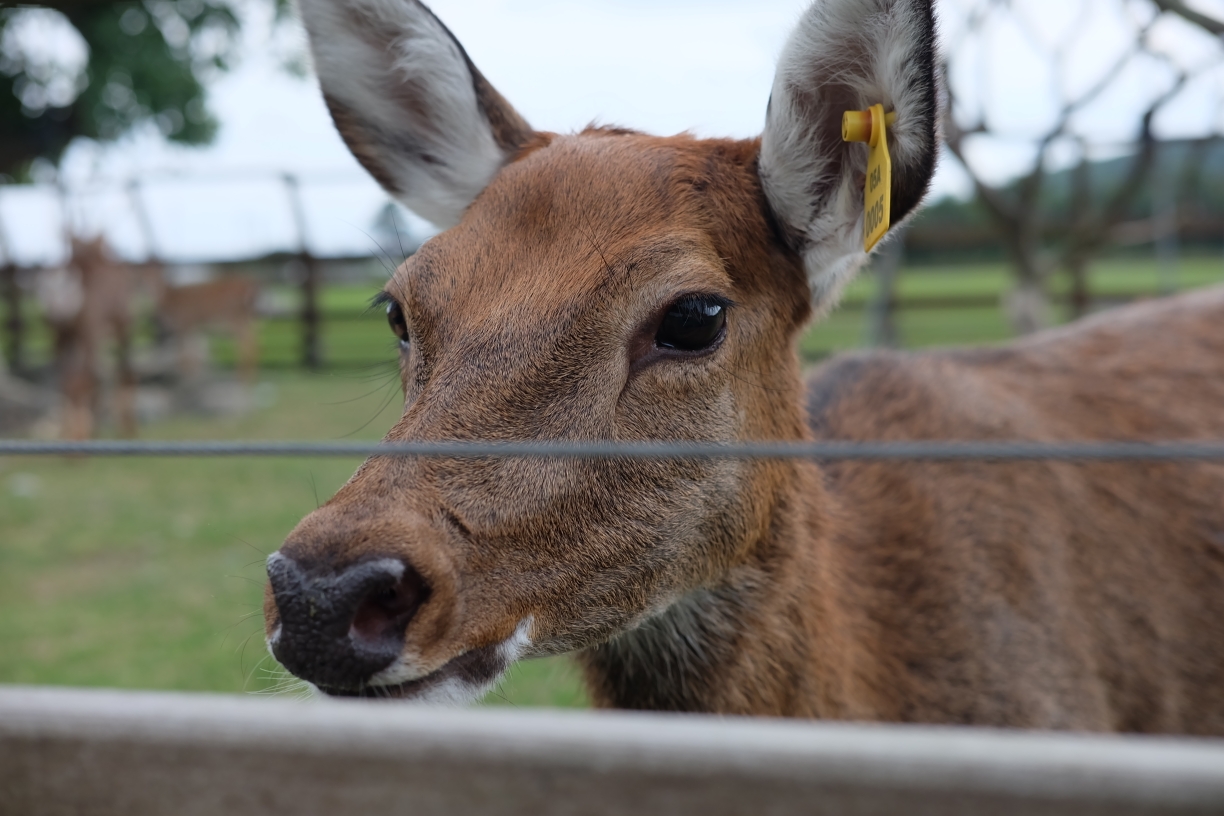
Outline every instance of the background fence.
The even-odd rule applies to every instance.
[[[4,356],[11,371],[32,376],[48,365],[49,341],[32,293],[39,273],[66,264],[66,236],[103,234],[125,262],[137,265],[157,264],[171,284],[229,276],[251,277],[266,293],[261,302],[264,366],[319,368],[324,365],[323,327],[325,322],[338,331],[339,364],[353,363],[344,329],[364,314],[361,298],[339,296],[326,303],[325,288],[361,284],[368,293],[430,232],[424,223],[388,203],[367,178],[345,174],[296,174],[255,171],[198,176],[165,175],[104,182],[77,189],[32,185],[0,185],[0,218],[0,299],[3,303]],[[316,212],[329,194],[354,201],[354,223],[333,223]],[[198,237],[184,244],[183,223],[191,223]],[[232,364],[232,348],[222,349],[221,360]]]
[[[114,180],[76,189],[0,184],[0,330],[8,369],[36,378],[49,364],[49,336],[32,294],[36,275],[63,262],[62,254],[46,248],[70,232],[107,234],[129,262],[163,264],[172,281],[236,275],[256,279],[264,290],[260,331],[261,366],[272,369],[354,368],[387,361],[391,345],[380,321],[366,313],[366,304],[392,270],[430,234],[429,226],[386,201],[367,178],[343,174],[290,174],[257,169],[204,176],[166,175]],[[809,362],[853,345],[921,345],[1003,339],[1012,332],[1000,303],[1013,282],[991,225],[973,221],[971,206],[962,204],[953,218],[942,205],[909,227],[904,251],[876,258],[876,275],[851,287],[840,309],[806,337],[801,351]],[[1085,294],[1057,275],[1050,281],[1050,295],[1056,321],[1070,316],[1085,295],[1091,308],[1103,308],[1224,279],[1224,219],[1208,206],[1183,203],[1172,234],[1183,236],[1187,253],[1161,245],[1147,223],[1122,225],[1115,245],[1120,253],[1098,265]],[[26,199],[41,201],[43,228],[31,232],[18,210],[36,210]],[[212,356],[225,367],[234,363],[233,344],[223,337]],[[330,217],[336,198],[352,201],[352,218]],[[184,244],[184,223],[200,234]],[[210,247],[209,234],[220,240]]]

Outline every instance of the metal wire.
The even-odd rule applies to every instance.
[[[602,458],[633,459],[759,459],[985,461],[1203,461],[1224,462],[1224,439],[1137,442],[1125,441],[1083,441],[1041,442],[1010,440],[996,441],[853,441],[712,443],[708,442],[527,441],[429,441],[394,443],[342,443],[231,441],[167,442],[159,441],[48,441],[0,440],[0,456],[211,457],[332,457],[340,456],[455,457],[526,457],[580,459]]]

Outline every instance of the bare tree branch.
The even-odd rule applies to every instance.
[[[1189,77],[1183,72],[1169,89],[1150,104],[1142,117],[1138,139],[1139,149],[1125,177],[1103,207],[1099,215],[1094,216],[1088,211],[1075,220],[1069,240],[1068,256],[1074,253],[1096,250],[1108,240],[1110,230],[1124,218],[1130,205],[1142,190],[1155,158],[1157,142],[1152,131],[1153,120],[1160,110],[1181,91]]]
[[[1224,36],[1224,21],[1220,20],[1187,7],[1182,0],[1151,0],[1162,12],[1172,13],[1202,28],[1206,31],[1217,36]]]

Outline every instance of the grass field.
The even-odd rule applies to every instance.
[[[263,648],[260,613],[264,555],[275,548],[295,523],[344,482],[358,462],[350,459],[82,460],[0,458],[0,682],[193,690],[263,692],[279,689],[283,679]],[[150,439],[378,439],[397,415],[398,399],[389,333],[379,313],[362,320],[330,323],[326,349],[338,371],[313,376],[285,369],[263,373],[261,385],[269,399],[254,413],[232,420],[174,419],[142,430]],[[552,659],[521,664],[487,700],[490,704],[578,706],[587,704],[573,666],[567,659]],[[1008,335],[998,309],[912,311],[901,315],[901,334],[907,345],[997,341]],[[946,272],[913,269],[902,276],[901,297],[999,293],[1005,282],[1001,267],[974,267]],[[809,359],[862,343],[865,332],[860,304],[870,293],[871,281],[865,278],[848,292],[848,306],[806,335],[802,350]],[[1150,265],[1118,264],[1101,270],[1095,283],[1099,291],[1128,292],[1155,288],[1155,272]],[[292,323],[269,323],[264,328],[264,356],[293,360],[296,341]],[[1224,261],[1216,258],[1182,264],[1182,285],[1224,281]],[[325,308],[336,314],[357,312],[374,290],[354,287],[327,292]]]
[[[260,616],[264,558],[303,515],[342,484],[359,462],[354,459],[81,460],[0,458],[0,682],[167,689],[260,692],[276,687],[281,677],[264,649]],[[275,374],[262,378],[275,402],[236,421],[175,420],[143,430],[149,439],[255,438],[260,439],[378,439],[395,418],[397,384],[355,376]],[[566,660],[547,660],[521,664],[488,700],[495,704],[568,706],[585,704],[575,671]]]

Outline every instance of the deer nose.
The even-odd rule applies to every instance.
[[[279,626],[269,639],[273,655],[292,673],[327,690],[353,690],[365,684],[373,675],[391,665],[401,654],[408,624],[429,595],[429,587],[419,573],[399,558],[368,559],[339,571],[310,572],[291,557],[276,552],[268,558],[267,570],[279,618]]]

